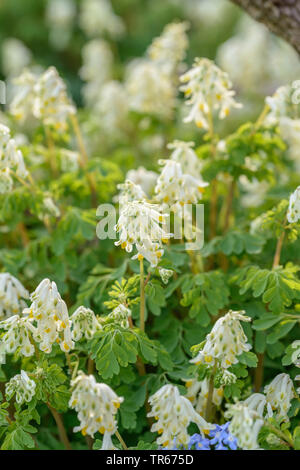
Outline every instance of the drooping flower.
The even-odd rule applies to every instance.
[[[83,306],[79,306],[74,312],[71,317],[72,331],[72,339],[77,342],[81,340],[84,336],[88,341],[93,337],[97,330],[101,329],[101,326],[92,310]]]
[[[111,136],[122,135],[122,131],[126,130],[128,122],[128,117],[129,107],[128,98],[123,85],[119,82],[115,80],[103,84],[98,94],[98,98],[95,107],[95,113],[101,117],[101,126],[103,130]]]
[[[211,61],[205,58],[200,59],[196,57],[193,67],[187,72],[180,77],[182,84],[181,90],[185,93],[187,100],[186,104],[191,107],[190,112],[183,122],[194,122],[200,128],[207,130],[209,129],[211,120],[214,112],[218,111],[218,115],[219,119],[223,119],[229,115],[231,108],[239,108],[242,106],[234,100],[235,93],[232,89],[232,84],[227,74],[220,69]]]
[[[287,415],[291,405],[291,400],[296,396],[293,383],[291,379],[288,374],[283,373],[277,375],[270,384],[265,387],[264,391],[266,395],[267,402],[271,405],[272,409],[277,411],[277,417],[282,419],[287,422],[289,419]]]
[[[156,393],[149,398],[149,402],[151,406],[151,410],[147,416],[154,417],[156,421],[151,428],[151,432],[158,432],[157,444],[161,444],[168,449],[172,449],[175,443],[175,447],[183,446],[187,447],[190,437],[187,431],[188,426],[191,422],[195,423],[198,427],[202,436],[212,428],[212,425],[206,422],[194,409],[190,401],[186,398],[180,395],[178,387],[168,384],[159,389]]]
[[[116,199],[119,203],[120,207],[121,212],[122,208],[126,208],[126,206],[129,202],[140,201],[145,201],[147,197],[140,185],[133,182],[127,179],[126,179],[124,183],[118,185],[117,188],[119,189],[119,193]]]
[[[171,23],[166,25],[161,35],[153,40],[152,43],[148,49],[148,55],[150,59],[159,65],[167,73],[172,76],[178,71],[178,68],[184,59],[186,54],[186,50],[188,46],[188,38],[186,32],[189,26],[187,22],[176,23]]]
[[[287,218],[289,223],[295,223],[299,221],[300,219],[300,185],[290,197],[288,213],[287,214]]]
[[[146,195],[146,196],[150,197],[153,192],[158,176],[157,172],[147,170],[143,167],[141,166],[136,169],[130,170],[128,172],[126,176],[126,180],[128,180],[140,186]]]
[[[26,357],[31,357],[34,353],[34,347],[30,340],[30,334],[35,332],[31,321],[27,316],[21,317],[18,315],[14,315],[5,320],[0,322],[0,328],[5,330],[6,332],[1,339],[1,343],[3,344],[4,351],[8,354],[12,354],[19,348],[22,355]]]
[[[186,397],[190,400],[192,404],[195,408],[198,413],[202,416],[204,415],[206,409],[208,393],[209,389],[209,381],[206,377],[204,380],[199,382],[195,379],[190,380],[186,381],[187,392]],[[218,388],[214,388],[212,401],[216,406],[220,406],[223,399],[224,392],[223,391],[223,387]]]
[[[259,449],[259,445],[257,441],[258,435],[260,430],[263,425],[264,421],[256,411],[252,410],[246,405],[240,402],[235,404],[228,404],[227,407],[228,408],[225,414],[225,417],[232,418],[228,428],[230,433],[237,438],[238,447],[244,450],[254,450]]]
[[[209,334],[208,334],[204,345],[196,356],[190,362],[197,364],[204,364],[210,367],[216,365],[224,369],[228,368],[232,365],[238,363],[238,356],[244,352],[249,351],[251,347],[240,323],[240,321],[250,322],[251,318],[245,316],[243,311],[234,311],[230,310],[227,314],[217,320]]]
[[[166,220],[166,216],[160,213],[157,205],[148,203],[144,201],[129,202],[124,206],[122,206],[119,219],[115,229],[117,233],[120,233],[120,238],[114,245],[119,246],[130,253],[135,245],[138,253],[132,258],[140,260],[144,258],[148,260],[153,268],[157,265],[164,252],[162,245],[163,241],[169,239],[172,235],[164,230],[161,224],[165,224]]]
[[[262,417],[266,416],[268,417],[272,417],[273,413],[271,404],[268,402],[267,398],[264,394],[260,393],[255,393],[251,395],[244,401],[244,404],[250,409],[256,412],[257,413]]]
[[[159,274],[164,284],[168,284],[169,279],[173,276],[174,272],[173,270],[163,268],[159,268]]]
[[[24,310],[36,323],[34,327],[34,338],[39,344],[39,348],[46,353],[50,353],[55,342],[59,344],[62,351],[67,352],[75,346],[71,337],[71,325],[66,304],[62,299],[58,291],[56,284],[48,279],[44,279],[30,296],[32,303],[29,309]]]
[[[192,176],[202,181],[201,171],[202,167],[201,163],[197,155],[193,149],[194,145],[194,142],[188,142],[176,140],[166,146],[171,149],[172,153],[169,159],[178,162],[181,166],[183,174],[184,173]]]
[[[26,69],[21,73],[21,74],[13,80],[14,88],[14,93],[13,98],[10,104],[9,109],[10,113],[14,116],[14,118],[22,123],[33,115],[33,111],[32,109],[35,98],[35,91],[34,89],[39,76]]]
[[[10,171],[15,171],[17,176],[21,178],[26,178],[28,174],[24,162],[22,153],[17,147],[15,140],[11,138],[10,132],[9,128],[4,125],[0,124],[0,170],[1,174],[0,178],[3,180],[2,185],[3,187],[1,192],[8,192],[12,187],[13,183],[12,179],[10,175]],[[5,182],[5,178],[6,180],[6,185]]]
[[[113,10],[109,0],[84,0],[82,3],[79,21],[81,27],[88,36],[96,36],[100,34],[107,33],[113,38],[121,36],[125,30],[125,26],[121,17],[116,15]]]
[[[28,377],[27,373],[23,370],[21,370],[21,373],[14,376],[6,383],[5,390],[6,397],[8,401],[16,394],[16,401],[18,404],[22,404],[26,402],[30,402],[35,394],[36,383]]]
[[[29,293],[24,287],[18,279],[13,276],[9,273],[0,273],[0,319],[7,318],[13,315],[21,312],[26,306],[26,304],[24,300],[29,298]]]
[[[131,310],[124,305],[123,304],[119,304],[116,308],[114,308],[112,312],[108,315],[107,319],[110,321],[112,320],[115,324],[119,324],[122,328],[129,328],[129,317],[131,317]]]
[[[300,367],[300,340],[297,340],[293,342],[292,345],[291,344],[293,350],[294,350],[291,357],[293,363],[298,367]]]
[[[104,435],[102,450],[111,450],[113,447],[111,437],[117,430],[117,423],[115,417],[120,406],[124,399],[118,396],[109,386],[103,383],[97,383],[93,375],[85,375],[81,371],[72,383],[73,392],[68,405],[77,412],[80,425],[74,428],[74,432],[80,431],[84,435],[94,436],[97,431]]]

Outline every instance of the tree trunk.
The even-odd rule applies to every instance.
[[[273,33],[283,38],[293,46],[300,55],[300,0],[232,0],[232,2],[238,5],[248,12],[254,19],[265,24]]]

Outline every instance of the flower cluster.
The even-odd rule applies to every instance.
[[[200,350],[198,354],[191,361],[192,363],[199,364],[203,364],[211,367],[215,365],[224,369],[228,368],[232,365],[237,363],[238,361],[237,357],[244,352],[249,351],[251,347],[240,323],[240,321],[248,322],[252,320],[245,316],[243,311],[234,311],[230,310],[227,314],[217,320],[211,331],[207,336],[204,346]]]
[[[154,417],[156,421],[152,426],[151,431],[158,432],[157,444],[161,445],[168,449],[172,449],[175,444],[176,447],[181,446],[187,447],[189,440],[187,429],[191,422],[197,424],[202,436],[213,427],[208,423],[196,412],[188,399],[180,395],[178,388],[172,385],[165,385],[149,398],[149,402],[151,406],[151,410],[147,416]]]
[[[287,415],[291,405],[291,400],[296,396],[292,380],[291,379],[288,374],[282,373],[275,377],[271,383],[265,387],[264,392],[265,393],[267,402],[271,405],[272,409],[277,411],[277,418],[286,421],[290,420]]]
[[[50,28],[49,37],[52,44],[55,48],[60,50],[66,48],[70,41],[72,33],[73,25],[76,13],[76,6],[73,0],[49,0],[47,4],[46,15],[46,21]]]
[[[172,235],[164,230],[161,224],[165,224],[166,220],[166,216],[160,213],[157,205],[148,203],[144,201],[131,201],[122,207],[119,219],[115,229],[117,233],[120,233],[120,238],[115,244],[130,253],[135,245],[138,253],[131,258],[142,260],[144,257],[154,267],[157,265],[164,252],[162,245],[163,242],[169,239]]]
[[[14,315],[5,320],[0,323],[0,328],[5,330],[6,332],[1,339],[1,342],[3,345],[5,353],[12,354],[19,348],[22,355],[26,357],[31,357],[34,353],[34,346],[30,340],[31,336],[30,336],[34,331],[31,320],[27,316],[21,317],[18,315]]]
[[[98,99],[95,105],[95,113],[101,117],[101,125],[104,130],[111,135],[119,134],[127,128],[129,106],[127,94],[122,84],[115,80],[113,80],[106,83],[101,87]]]
[[[75,114],[75,108],[71,103],[67,95],[65,84],[59,75],[55,67],[49,67],[45,72],[38,76],[36,76],[30,72],[25,70],[22,75],[14,81],[17,86],[16,93],[9,109],[16,119],[23,121],[32,115],[37,119],[41,120],[46,126],[53,126],[58,130],[65,130],[67,119],[70,115]]]
[[[18,279],[13,276],[9,273],[0,273],[0,319],[7,318],[13,315],[21,312],[26,306],[25,299],[29,299],[29,293],[24,287]]]
[[[32,303],[29,309],[25,309],[24,313],[28,314],[30,319],[36,321],[36,326],[32,326],[33,336],[35,340],[39,343],[39,348],[46,353],[50,353],[55,342],[59,344],[62,351],[67,352],[74,347],[71,332],[71,325],[66,304],[62,299],[57,289],[56,284],[48,279],[44,279],[30,297]]]
[[[97,431],[104,435],[102,450],[110,450],[114,448],[110,437],[117,431],[117,425],[115,416],[123,400],[123,397],[118,397],[114,391],[107,385],[103,383],[97,383],[93,375],[88,376],[80,372],[77,377],[72,382],[73,391],[70,399],[69,406],[77,411],[80,425],[74,428],[74,432],[80,431],[84,435],[89,435],[93,437]]]
[[[28,377],[27,373],[23,370],[21,370],[21,373],[16,375],[10,379],[10,381],[6,383],[5,392],[7,400],[11,400],[15,393],[16,395],[16,401],[18,404],[22,404],[26,402],[30,402],[35,394],[36,383]]]
[[[15,170],[16,176],[22,178],[26,178],[28,174],[24,162],[22,152],[18,149],[15,140],[11,138],[10,132],[9,128],[2,124],[0,124],[0,194],[8,192],[12,189],[13,183],[11,176],[12,171]]]
[[[148,54],[151,60],[163,68],[164,72],[171,76],[177,75],[176,73],[185,56],[188,45],[188,38],[186,32],[189,26],[187,22],[182,22],[180,23],[171,23],[166,26],[160,36],[154,39],[148,50]]]
[[[108,315],[107,319],[108,321],[112,321],[116,324],[118,324],[123,328],[129,328],[129,317],[131,317],[131,310],[124,305],[123,304],[119,304],[118,306],[114,308],[112,312]]]
[[[89,36],[95,36],[106,33],[113,37],[117,37],[123,34],[125,30],[125,26],[122,19],[114,13],[111,4],[109,0],[84,0],[82,3],[79,21],[82,29]]]
[[[156,172],[147,170],[143,167],[140,167],[135,170],[129,170],[126,176],[126,180],[128,180],[140,186],[144,192],[146,196],[150,196],[153,192],[157,179],[158,175]]]
[[[232,89],[232,84],[229,79],[227,74],[220,69],[211,61],[205,58],[201,59],[197,58],[194,63],[193,67],[179,78],[183,84],[181,88],[187,99],[186,105],[191,106],[190,112],[183,122],[194,122],[198,127],[206,130],[210,130],[212,117],[214,112],[218,111],[219,119],[223,119],[229,115],[231,108],[239,108],[242,106],[234,100],[235,93]]]
[[[29,66],[32,59],[32,55],[30,50],[26,47],[24,43],[18,39],[14,38],[7,38],[2,43],[2,65],[4,73],[8,77],[14,77],[20,74],[25,67]]]
[[[258,435],[260,430],[263,425],[264,421],[258,413],[251,409],[245,404],[240,402],[235,404],[228,404],[227,407],[228,408],[225,414],[226,418],[232,418],[228,428],[230,433],[237,438],[238,447],[244,450],[254,450],[259,448],[258,441],[257,443]]]
[[[99,330],[101,326],[92,310],[83,306],[79,306],[74,312],[70,318],[72,326],[72,339],[77,342],[81,340],[83,337],[88,340],[92,338],[98,329]]]
[[[229,422],[222,425],[216,425],[209,433],[209,438],[205,438],[198,434],[194,434],[191,438],[188,444],[188,449],[203,450],[237,450],[238,447],[237,442],[237,438],[230,433],[229,428]]]

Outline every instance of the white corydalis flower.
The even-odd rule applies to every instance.
[[[287,414],[290,408],[291,404],[291,400],[296,396],[292,380],[291,379],[288,374],[283,373],[276,376],[270,384],[265,387],[264,392],[266,395],[267,402],[272,406],[273,410],[277,410],[277,416],[285,421],[289,421]]]
[[[238,441],[238,445],[240,449],[247,450],[254,450],[259,449],[259,445],[257,441],[258,435],[260,430],[263,425],[264,421],[258,413],[250,408],[242,402],[238,402],[240,403],[226,405],[228,409],[225,414],[225,418],[232,418],[230,423],[229,428],[230,433],[236,437]]]
[[[102,450],[108,450],[112,447],[111,437],[117,430],[117,423],[115,417],[120,406],[124,399],[118,396],[109,386],[103,383],[97,383],[93,375],[86,375],[80,372],[75,380],[72,381],[72,395],[69,402],[69,406],[77,411],[80,425],[74,428],[74,432],[80,431],[84,436],[87,435],[93,437],[98,430],[101,434],[104,434]]]
[[[125,26],[121,17],[116,15],[113,10],[109,0],[84,0],[81,5],[80,17],[79,18],[79,23],[84,32],[89,36],[97,36],[106,33],[113,38],[121,37],[125,31]]]
[[[172,276],[173,276],[174,272],[173,270],[163,268],[159,268],[159,274],[164,284],[168,284],[169,281]]]
[[[261,393],[254,393],[243,402],[248,408],[254,411],[260,416],[263,418],[266,414],[267,417],[272,417],[273,413],[271,404],[267,401],[267,399],[265,395]]]
[[[141,166],[136,169],[130,170],[128,172],[126,176],[126,180],[128,180],[140,186],[144,192],[146,196],[150,197],[154,190],[155,185],[158,177],[158,175],[156,172],[147,170],[143,167]]]
[[[81,340],[83,337],[88,340],[92,339],[95,334],[97,330],[101,329],[101,326],[92,310],[83,306],[79,306],[74,312],[71,317],[72,331],[72,339],[77,342]]]
[[[180,163],[173,160],[160,160],[159,163],[164,166],[158,178],[155,190],[157,200],[162,204],[165,204],[175,210],[180,211],[180,206],[184,206],[184,204],[196,204],[202,197],[205,188],[209,185],[201,179],[188,174],[183,173]]]
[[[9,111],[13,116],[17,120],[23,124],[26,120],[32,116],[32,107],[35,97],[35,93],[34,88],[36,84],[39,76],[26,69],[18,77],[13,80],[14,87],[14,91],[13,98],[11,102],[9,107]]]
[[[60,153],[61,161],[60,159],[61,166],[61,170],[64,172],[74,172],[78,170],[79,168],[79,163],[80,157],[78,152],[67,149],[60,149]]]
[[[195,146],[194,142],[188,142],[176,140],[166,146],[171,149],[172,153],[169,159],[178,162],[181,166],[182,170],[184,174],[188,174],[202,181],[201,171],[202,167],[201,162],[193,149],[194,145]]]
[[[34,338],[39,344],[39,348],[46,353],[50,353],[55,342],[59,344],[62,351],[67,352],[75,346],[71,337],[71,325],[66,304],[62,299],[57,289],[56,284],[48,279],[44,279],[30,296],[32,303],[29,309],[26,309],[25,313],[29,314],[29,318],[36,322],[34,329]]]
[[[120,235],[119,241],[115,242],[115,246],[120,246],[130,254],[134,245],[137,250],[138,254],[131,259],[141,259],[146,258],[153,268],[157,265],[164,252],[161,244],[171,238],[172,234],[166,232],[163,227],[166,222],[166,215],[159,212],[159,206],[142,201],[129,202],[124,206],[122,206],[119,219],[115,229]]]
[[[149,417],[154,417],[156,421],[151,428],[151,432],[158,432],[159,436],[156,441],[158,445],[162,445],[167,449],[172,449],[173,447],[182,445],[186,447],[190,437],[187,430],[190,423],[193,422],[197,425],[202,435],[213,427],[203,419],[194,409],[190,401],[183,396],[181,396],[177,387],[169,384],[162,387],[153,395],[148,399],[151,406],[151,411],[146,415]]]
[[[205,413],[209,389],[209,381],[207,378],[200,382],[195,379],[190,380],[186,381],[185,385],[187,389],[186,397],[190,400],[195,409],[202,417]],[[223,391],[223,387],[218,388],[214,388],[212,401],[216,406],[220,406],[222,402],[224,393]]]
[[[116,199],[119,203],[120,207],[120,211],[122,211],[122,209],[126,207],[126,206],[129,202],[140,201],[146,201],[147,197],[145,193],[142,189],[140,185],[133,182],[127,179],[126,179],[124,183],[118,185],[117,188],[119,189],[119,193],[116,198]]]
[[[51,42],[55,48],[60,50],[65,48],[68,44],[70,40],[74,22],[76,15],[76,6],[73,0],[49,0],[47,4],[46,13],[46,21],[50,28],[49,37]]]
[[[165,119],[171,118],[175,107],[176,90],[169,76],[156,64],[149,60],[141,59],[130,64],[125,85],[129,100],[129,105],[132,110],[140,113],[157,115]]]
[[[7,318],[13,315],[21,312],[26,306],[26,304],[24,300],[29,298],[29,293],[24,287],[18,279],[13,276],[9,273],[0,273],[0,319]]]
[[[23,158],[22,152],[18,149],[15,140],[11,138],[10,129],[4,125],[0,123],[0,192],[3,193],[9,192],[12,188],[13,182],[10,173],[15,170],[16,175],[21,178],[26,178],[28,174],[25,165]]]
[[[218,112],[219,119],[223,119],[229,115],[231,108],[240,108],[241,104],[237,103],[234,98],[235,93],[232,89],[232,84],[227,74],[220,69],[211,61],[205,58],[200,59],[196,57],[193,67],[187,72],[180,77],[181,81],[184,84],[181,88],[187,99],[186,104],[191,107],[190,112],[183,122],[194,122],[200,128],[209,130],[212,117],[214,112]]]
[[[291,358],[292,362],[297,366],[295,367],[300,367],[300,340],[297,340],[293,342],[291,346],[294,351],[293,352]]]
[[[287,217],[289,223],[295,223],[299,221],[300,219],[300,185],[290,197],[289,206],[288,210]]]
[[[129,317],[131,317],[131,310],[122,304],[120,304],[108,315],[107,320],[111,320],[115,323],[120,325],[121,327],[126,329],[130,327],[129,321]]]
[[[238,356],[244,352],[250,351],[251,347],[240,323],[241,321],[250,322],[251,318],[244,315],[245,311],[234,311],[230,310],[227,314],[217,320],[212,329],[206,338],[205,344],[196,356],[190,362],[197,364],[204,364],[208,366],[212,366],[217,365],[224,369],[228,368],[232,365],[238,363]]]
[[[15,393],[16,395],[16,401],[18,404],[22,404],[26,402],[30,402],[35,395],[36,383],[28,377],[27,373],[23,370],[21,370],[21,373],[16,375],[10,379],[9,383],[6,383],[5,390],[6,397],[8,401],[12,398]]]
[[[121,132],[127,128],[129,107],[128,98],[123,85],[120,82],[113,80],[104,84],[100,89],[95,107],[95,113],[101,117],[101,128],[112,136]]]
[[[30,340],[30,334],[34,333],[34,329],[30,320],[26,317],[20,317],[19,315],[15,315],[10,317],[6,320],[0,322],[0,329],[4,329],[6,332],[1,339],[1,343],[3,344],[4,351],[8,354],[12,354],[19,348],[22,355],[26,357],[29,357],[33,355],[35,350],[33,345]]]
[[[150,59],[159,65],[168,74],[172,76],[178,71],[178,68],[184,59],[186,54],[186,50],[188,47],[188,38],[186,32],[189,26],[188,22],[182,22],[180,23],[171,23],[166,25],[161,35],[155,38],[148,49],[148,55]]]

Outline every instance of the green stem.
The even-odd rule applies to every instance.
[[[209,382],[209,387],[207,399],[205,414],[205,420],[208,422],[210,422],[212,415],[213,401],[214,383],[214,379],[216,371],[216,366],[214,366],[214,367],[211,374]]]
[[[272,432],[272,433],[276,435],[283,440],[292,448],[294,448],[294,441],[281,431],[274,426],[268,423],[266,423],[266,425]]]
[[[144,268],[143,259],[141,259],[140,262],[140,328],[144,333],[145,329],[145,293],[144,274]]]
[[[118,430],[115,433],[115,434],[122,446],[124,450],[128,450],[128,448],[125,442],[120,434]]]

